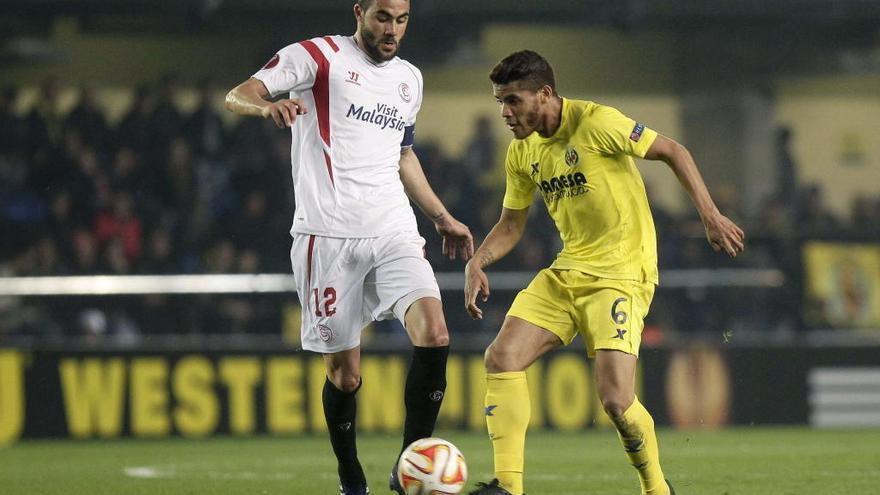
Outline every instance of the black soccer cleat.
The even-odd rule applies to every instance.
[[[483,483],[481,482],[477,483],[477,489],[468,493],[468,495],[513,495],[501,486],[497,478],[488,483]]]
[[[390,491],[399,495],[406,495],[404,490],[399,480],[398,475],[398,463],[396,462],[393,467],[390,474],[389,481],[389,487]]]
[[[368,487],[364,486],[365,487],[360,487],[350,488],[343,485],[339,485],[340,495],[369,495],[370,491]]]
[[[676,495],[676,493],[673,487],[669,481],[668,479],[665,481],[670,491],[670,495]]]

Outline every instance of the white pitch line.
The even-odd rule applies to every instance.
[[[133,478],[150,479],[171,479],[180,477],[186,474],[187,477],[200,477],[217,480],[289,480],[294,479],[294,474],[289,472],[260,473],[249,471],[225,471],[221,472],[213,470],[203,470],[199,468],[179,469],[172,467],[144,466],[133,466],[124,468],[125,475]]]
[[[173,471],[164,471],[155,467],[145,466],[139,466],[137,467],[128,467],[124,468],[125,474],[130,477],[152,479],[171,478],[175,477]]]

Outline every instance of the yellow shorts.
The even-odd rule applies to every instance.
[[[614,349],[638,356],[644,322],[655,290],[654,283],[600,278],[574,270],[557,270],[548,268],[540,271],[526,289],[519,292],[507,314],[521,319],[554,333],[567,345],[580,333],[584,336],[588,357],[594,357],[596,349]]]

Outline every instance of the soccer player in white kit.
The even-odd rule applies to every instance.
[[[288,45],[275,54],[263,68],[228,93],[225,106],[234,113],[273,119],[279,128],[290,127],[293,136],[291,154],[296,203],[291,260],[302,311],[302,348],[323,354],[328,373],[323,392],[324,411],[335,455],[343,494],[370,493],[356,452],[356,393],[360,386],[360,336],[362,328],[371,321],[395,317],[402,322],[415,348],[405,387],[406,416],[402,448],[420,438],[431,436],[446,386],[445,372],[448,349],[448,333],[443,315],[439,289],[431,267],[424,255],[424,239],[419,235],[410,199],[432,220],[443,239],[443,253],[454,260],[457,252],[465,261],[473,255],[473,238],[468,228],[452,217],[428,184],[412,145],[416,116],[421,105],[423,85],[420,70],[396,56],[409,19],[409,0],[360,0],[353,6],[358,28],[353,36],[324,36]],[[403,495],[393,469],[389,489]]]

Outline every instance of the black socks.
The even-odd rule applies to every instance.
[[[432,436],[446,387],[446,365],[449,347],[414,347],[412,360],[406,380],[404,401],[406,408],[406,415],[403,439],[403,448],[418,439]],[[340,481],[346,488],[357,489],[367,485],[362,467],[357,457],[356,434],[356,418],[357,412],[356,393],[360,387],[349,393],[339,390],[330,380],[326,378],[322,396],[324,413],[333,450],[338,460],[338,470]]]
[[[421,438],[431,437],[446,388],[446,364],[449,350],[449,346],[437,347],[420,347],[414,346],[412,360],[406,381],[404,402],[406,407],[406,415],[402,449],[406,448],[410,443]]]
[[[357,391],[360,387],[349,393],[339,390],[330,380],[326,378],[322,396],[324,413],[333,450],[338,460],[338,471],[341,483],[346,487],[356,489],[367,485],[362,468],[357,457],[356,434],[356,414],[357,410],[356,395]]]

